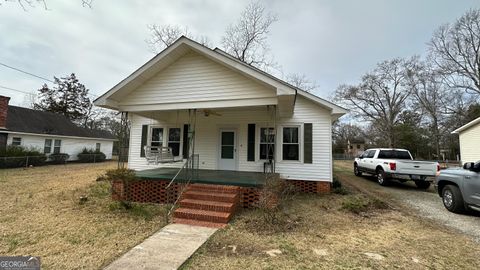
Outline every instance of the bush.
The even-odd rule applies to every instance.
[[[80,162],[90,163],[95,162],[102,162],[106,160],[106,156],[103,152],[92,149],[90,149],[84,148],[81,153],[80,152],[77,156]]]
[[[368,197],[364,195],[361,195],[357,196],[349,197],[344,201],[342,203],[342,209],[349,211],[356,214],[360,214],[366,212],[370,210],[381,209],[389,209],[389,207],[387,203],[376,198],[370,197]]]
[[[42,153],[38,150],[34,148],[27,148],[20,146],[14,146],[10,145],[0,151],[0,168],[6,168],[25,167],[26,165],[30,166],[37,166],[44,165],[47,159],[46,155]]]
[[[49,156],[49,160],[54,164],[65,164],[66,162],[69,158],[70,157],[69,154],[65,153],[54,153],[50,155]]]
[[[332,192],[336,194],[344,195],[348,195],[349,193],[349,191],[344,187],[343,187],[341,182],[335,177],[333,178],[332,187]]]

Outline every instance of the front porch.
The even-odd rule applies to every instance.
[[[212,184],[219,185],[227,185],[245,187],[260,187],[265,184],[266,174],[259,172],[235,171],[201,169],[197,169],[193,175],[191,183]],[[178,168],[169,168],[163,167],[161,168],[157,168],[139,171],[136,172],[137,177],[144,180],[172,180],[179,170]],[[180,173],[175,180],[175,182],[183,182],[187,180],[185,176]]]

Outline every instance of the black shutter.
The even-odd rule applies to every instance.
[[[312,123],[304,123],[304,163],[312,163]]]
[[[183,158],[188,158],[189,152],[189,137],[188,139],[189,133],[189,124],[184,124],[183,129]]]
[[[248,124],[248,136],[247,155],[247,161],[255,161],[255,124]]]
[[[148,125],[142,125],[142,129],[141,146],[141,157],[145,157],[145,150],[144,148],[147,144],[148,129]]]

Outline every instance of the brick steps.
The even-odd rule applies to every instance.
[[[218,228],[224,227],[232,217],[239,203],[240,197],[240,188],[238,187],[217,185],[199,184],[193,184],[188,186],[179,203],[180,207],[176,209],[173,215],[175,223],[179,223]]]
[[[185,208],[196,209],[213,211],[230,212],[234,210],[235,205],[234,203],[224,202],[209,201],[190,199],[184,199],[179,202],[180,206]]]
[[[204,190],[200,191],[196,190],[188,190],[183,194],[182,198],[185,199],[192,199],[209,201],[230,202],[234,202],[235,200],[238,196],[238,194],[232,193],[219,193],[215,191],[210,191]]]
[[[233,213],[228,212],[210,211],[206,210],[194,209],[179,207],[181,208],[177,208],[174,214],[174,217],[179,218],[187,219],[191,219],[203,221],[209,221],[219,223],[228,223],[229,220]]]
[[[218,191],[221,193],[237,193],[240,189],[240,187],[234,186],[221,185],[201,184],[190,184],[188,188],[189,190],[206,191]]]

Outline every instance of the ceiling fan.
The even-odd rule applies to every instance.
[[[203,113],[205,117],[207,117],[211,115],[220,116],[221,116],[223,115],[213,110],[208,109],[205,109],[197,111],[200,113]]]

